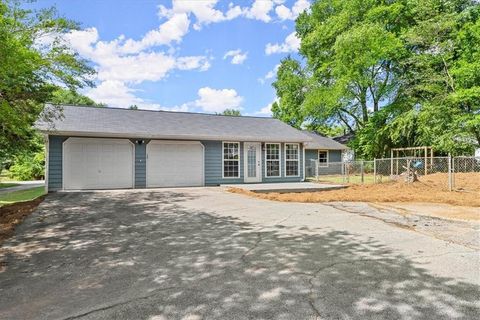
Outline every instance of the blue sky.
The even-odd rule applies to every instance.
[[[269,116],[269,105],[275,100],[275,92],[271,85],[275,68],[283,57],[289,54],[296,55],[299,42],[294,33],[294,19],[310,5],[308,0],[256,0],[246,1],[190,0],[166,1],[144,0],[39,0],[34,5],[38,7],[56,6],[61,14],[80,23],[83,29],[70,34],[65,38],[80,55],[90,60],[97,71],[96,82],[98,87],[82,92],[98,102],[103,102],[113,107],[126,107],[135,103],[139,108],[202,112],[220,112],[226,108],[241,109],[242,114]]]

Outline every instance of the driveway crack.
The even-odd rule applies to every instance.
[[[243,262],[248,264],[249,263],[246,258],[246,256],[250,254],[250,253],[256,249],[263,240],[261,232],[258,232],[257,234],[257,238],[255,242],[252,247],[251,247],[245,252],[244,252],[240,258]]]
[[[322,266],[317,269],[312,273],[297,272],[297,274],[303,275],[308,277],[307,283],[309,284],[308,303],[314,312],[317,319],[323,319],[322,315],[319,309],[315,305],[315,301],[314,284],[313,282],[318,276],[321,272],[339,265],[348,264],[352,264],[369,262],[376,261],[376,259],[360,259],[362,260],[350,261],[342,261],[334,262],[330,264]]]
[[[151,297],[156,295],[161,292],[181,288],[177,286],[173,286],[171,287],[159,288],[154,290],[147,295],[142,296],[132,299],[116,303],[102,307],[90,310],[81,314],[76,315],[61,319],[64,320],[70,320],[77,319],[96,313],[101,311],[105,311],[111,309],[124,305],[128,304],[135,301],[147,299]]]

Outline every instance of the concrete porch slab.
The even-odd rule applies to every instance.
[[[332,190],[346,188],[346,186],[342,185],[323,184],[310,182],[286,182],[282,183],[269,183],[247,184],[226,184],[221,186],[225,188],[239,188],[248,191],[259,193],[269,193],[273,192],[278,193],[306,192],[321,191]]]

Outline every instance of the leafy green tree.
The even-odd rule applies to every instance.
[[[130,105],[129,108],[131,110],[138,110],[138,106],[134,104],[135,105]]]
[[[240,111],[235,109],[230,109],[229,108],[225,109],[223,112],[219,113],[215,113],[218,115],[222,115],[235,116],[241,116],[241,112]]]
[[[303,64],[290,58],[283,60],[277,74],[277,80],[273,83],[280,101],[272,107],[274,116],[297,127],[312,127],[341,126],[356,133],[355,147],[358,154],[368,157],[385,156],[391,147],[431,145],[437,150],[456,153],[467,152],[475,144],[479,144],[479,69],[479,3],[472,0],[398,0],[394,1],[372,0],[322,0],[313,3],[310,10],[300,15],[296,22],[297,34],[301,41],[300,53],[304,60]]]
[[[53,92],[52,96],[49,102],[53,104],[59,104],[57,105],[66,104],[82,106],[88,106],[105,107],[106,105],[101,103],[97,103],[88,97],[80,94],[78,92],[71,90],[60,88]]]
[[[281,99],[280,102],[275,101],[272,105],[271,109],[273,117],[280,119],[293,127],[300,128],[307,118],[307,112],[301,107],[305,99],[305,91],[307,79],[300,62],[288,57],[282,61],[277,72],[277,80],[271,85],[276,89],[277,95]]]
[[[92,68],[66,45],[62,38],[66,33],[79,28],[77,24],[59,16],[53,8],[33,11],[22,8],[19,1],[8,1],[2,0],[0,4],[0,164],[6,158],[18,153],[32,138],[33,132],[32,125],[41,113],[45,103],[52,100],[59,85],[74,91],[79,88],[92,85],[91,76],[94,72]],[[58,111],[43,115],[46,119],[59,116]]]

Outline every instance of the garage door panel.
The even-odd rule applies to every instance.
[[[133,187],[133,146],[128,140],[122,139],[101,139],[79,138],[69,138],[64,145],[64,189],[97,189],[120,188],[129,188]]]
[[[199,143],[194,142],[190,143],[165,143],[153,141],[147,147],[147,152],[148,156],[147,163],[147,183],[149,187],[169,187],[192,186],[203,186],[203,146]]]

